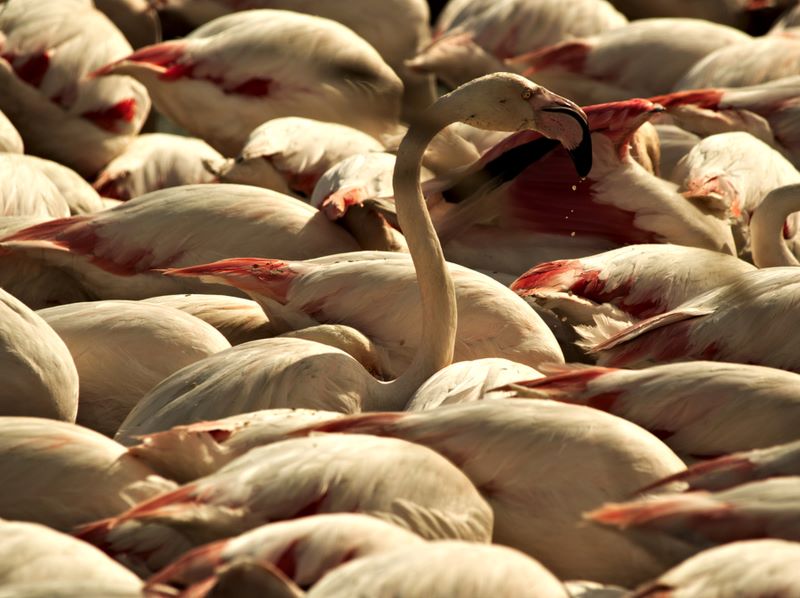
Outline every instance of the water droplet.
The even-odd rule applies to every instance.
[[[575,237],[576,234],[575,231],[571,232],[570,235],[571,237]]]
[[[572,187],[571,187],[573,191],[576,191],[577,190],[577,186],[576,185],[572,185]]]

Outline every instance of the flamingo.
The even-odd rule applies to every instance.
[[[462,542],[446,541],[401,548],[394,551],[358,559],[334,570],[313,586],[308,594],[309,598],[343,598],[355,595],[392,596],[396,598],[411,598],[424,595],[433,598],[456,596],[467,598],[478,598],[482,596],[516,596],[533,595],[543,598],[567,598],[568,594],[559,580],[537,562],[509,548],[498,546],[484,546]]]
[[[20,154],[24,153],[24,147],[23,140],[14,126],[4,113],[0,110],[0,152],[7,152]]]
[[[521,379],[535,379],[543,376],[537,370],[520,363],[500,358],[484,358],[470,361],[456,362],[444,368],[432,376],[413,394],[406,407],[406,411],[424,411],[445,405],[482,400],[489,398],[498,398],[503,395],[492,391],[503,385]]]
[[[39,582],[44,579],[66,583],[72,581],[81,581],[98,585],[107,585],[121,590],[140,591],[142,583],[135,575],[95,548],[72,537],[39,524],[16,521],[0,521],[0,532],[4,538],[0,550],[0,590],[12,585]]]
[[[669,92],[693,65],[710,54],[736,44],[747,43],[751,38],[736,29],[696,19],[662,18],[637,20],[623,27],[612,29],[584,39],[568,39],[554,45],[506,60],[507,65],[584,105],[622,100],[633,97],[645,97]],[[668,55],[671,59],[654,70],[653,65],[660,55]]]
[[[643,585],[628,595],[632,598],[654,598],[658,596],[679,596],[683,595],[702,596],[745,596],[794,595],[800,590],[797,579],[795,564],[800,556],[800,547],[797,543],[771,539],[756,539],[736,542],[703,551],[664,573],[651,582]]]
[[[631,155],[631,137],[642,123],[661,111],[660,106],[638,99],[586,107],[593,143],[593,166],[585,180],[573,185],[564,173],[568,166],[567,153],[553,148],[553,143],[528,132],[514,134],[488,152],[470,169],[446,181],[430,182],[433,219],[450,260],[477,269],[499,271],[517,276],[529,269],[531,264],[556,259],[581,257],[635,243],[666,242],[732,253],[735,245],[727,222],[688,201],[677,192],[677,186],[648,173]]]
[[[43,216],[53,218],[69,216],[70,212],[69,205],[57,187],[29,156],[11,153],[1,153],[0,158],[0,216]],[[25,185],[19,184],[25,180]]]
[[[301,262],[281,260],[246,259],[237,258],[185,268],[166,270],[168,275],[198,277],[207,282],[229,284],[245,291],[263,307],[275,329],[291,330],[327,323],[345,324],[363,332],[377,347],[382,370],[394,376],[410,365],[418,349],[424,320],[420,312],[413,263],[406,254],[379,252],[361,252],[335,255]],[[551,331],[528,305],[507,288],[486,276],[459,266],[447,265],[455,286],[458,316],[454,358],[458,360],[498,357],[520,362],[533,367],[543,363],[563,363],[563,355]],[[393,297],[391,304],[380,303],[380,297]]]
[[[426,543],[421,537],[401,527],[374,517],[360,514],[334,513],[315,515],[258,527],[239,536],[205,545],[192,550],[147,580],[147,587],[155,589],[162,585],[190,588],[204,584],[233,562],[244,560],[260,565],[273,565],[302,588],[311,587],[330,571],[350,561],[410,546],[421,546]]]
[[[522,0],[508,0],[498,2],[484,1],[450,2],[437,21],[433,42],[407,64],[416,71],[433,73],[452,88],[473,78],[502,68],[502,59],[528,52],[574,37],[585,37],[624,26],[628,21],[605,0],[579,0],[565,10],[564,5],[556,0],[542,0],[534,2]]]
[[[791,76],[755,85],[737,88],[716,88],[681,91],[654,97],[649,99],[664,106],[669,117],[683,128],[703,136],[739,130],[748,132],[781,152],[796,166],[800,165],[800,131],[796,125],[800,107],[800,76]]]
[[[142,300],[142,302],[175,308],[206,322],[218,330],[229,341],[232,346],[253,340],[274,336],[268,319],[257,303],[251,300],[225,295],[201,294],[181,294],[160,296]]]
[[[718,492],[697,491],[679,494],[668,494],[639,499],[627,503],[609,504],[587,514],[587,519],[603,525],[618,528],[626,535],[675,564],[709,547],[734,541],[768,538],[796,541],[800,538],[800,505],[796,499],[800,488],[800,476],[755,481]]]
[[[91,299],[85,289],[65,272],[46,267],[37,259],[21,255],[3,255],[0,251],[0,286],[33,310],[60,304]],[[7,236],[34,225],[47,221],[49,217],[42,216],[6,217],[0,217],[0,237]]]
[[[124,447],[98,433],[70,423],[31,417],[2,417],[3,434],[0,438],[0,473],[4,482],[4,491],[0,499],[0,517],[40,523],[60,531],[69,531],[76,525],[118,514],[139,502],[175,488],[175,484],[154,474],[153,470],[127,454]]]
[[[352,155],[384,151],[383,145],[373,137],[356,129],[342,125],[295,117],[286,117],[270,120],[254,129],[236,158],[212,165],[222,181],[260,186],[286,193],[310,197],[318,180],[331,167]]]
[[[184,483],[212,474],[251,449],[284,439],[293,431],[320,422],[342,417],[341,413],[336,412],[302,409],[267,409],[233,416],[218,420],[176,426],[165,431],[143,435],[138,438],[139,444],[129,448],[129,453],[145,463],[164,477]]]
[[[26,156],[28,164],[42,172],[56,187],[58,191],[67,203],[70,215],[88,214],[104,210],[104,206],[101,199],[95,190],[77,173],[71,169],[56,162],[33,156]]]
[[[3,416],[12,415],[25,415],[74,422],[78,408],[78,372],[66,345],[51,327],[38,315],[9,293],[0,288],[0,365],[4,381],[0,390],[0,412]]]
[[[252,454],[255,446],[307,434],[313,439],[320,432],[376,435],[400,438],[432,448],[458,465],[487,499],[495,512],[494,541],[525,551],[562,577],[585,577],[628,584],[642,581],[659,566],[618,536],[603,534],[579,524],[582,512],[616,496],[626,498],[644,485],[660,482],[660,472],[684,470],[682,462],[655,437],[627,421],[581,407],[561,405],[549,401],[500,400],[445,406],[419,413],[373,413],[342,418],[323,413],[307,413],[301,417],[264,415],[254,419],[244,415],[216,422],[194,424],[143,437],[143,445],[130,449],[132,453],[162,472],[182,471],[191,474],[195,466],[182,464],[201,454],[202,467],[217,467],[242,454]],[[581,492],[574,492],[575,479],[587,480],[600,475],[604,482],[585,486]],[[552,468],[554,447],[558,447],[560,468]],[[608,559],[607,550],[612,544],[620,559]]]
[[[493,541],[516,548],[538,560],[560,578],[587,579],[627,586],[649,578],[661,565],[624,538],[614,534],[594,533],[603,530],[581,525],[582,513],[618,496],[626,498],[641,488],[637,482],[657,479],[660,471],[679,472],[685,468],[679,458],[653,435],[624,420],[584,408],[543,401],[502,399],[446,406],[419,413],[383,413],[356,415],[313,424],[294,434],[323,432],[388,436],[418,443],[438,451],[460,467],[490,504],[495,516]],[[575,480],[585,481],[579,492],[575,491]],[[557,454],[558,468],[552,465]]]
[[[86,78],[89,72],[130,53],[131,47],[116,27],[89,2],[64,2],[57,0],[16,0],[6,3],[0,17],[0,30],[3,34],[0,50],[0,107],[21,134],[28,152],[57,161],[75,170],[83,176],[91,177],[124,148],[140,130],[149,111],[150,101],[145,88],[131,78],[117,77],[101,80]]]
[[[345,26],[330,20],[292,12],[263,9],[231,14],[205,24],[185,39],[147,46],[96,71],[95,76],[128,74],[146,86],[160,112],[225,155],[237,155],[253,129],[267,120],[282,116],[301,116],[345,124],[376,136],[397,128],[403,84],[374,48]],[[313,46],[306,44],[307,39],[315,39]]]
[[[777,477],[800,475],[800,440],[760,449],[735,453],[695,464],[685,471],[666,478],[650,488],[658,488],[677,481],[687,484],[689,490],[698,490],[717,491],[729,489],[749,482]]]
[[[497,74],[476,80],[439,99],[425,114],[427,126],[412,127],[401,146],[394,176],[398,212],[418,274],[421,303],[418,351],[402,376],[387,384],[379,381],[343,351],[303,339],[268,339],[237,346],[174,374],[151,392],[126,419],[116,436],[128,444],[132,434],[158,431],[203,418],[217,419],[237,413],[273,407],[300,407],[352,412],[360,410],[401,409],[420,385],[452,360],[456,330],[455,290],[448,267],[441,257],[438,240],[431,226],[418,183],[423,151],[431,138],[452,120],[462,119],[469,124],[508,130],[535,126],[560,139],[579,156],[586,157],[585,123],[579,107],[514,74]],[[515,352],[527,351],[531,359],[563,359],[554,338],[525,304],[514,315],[528,321],[517,329],[538,335],[539,343],[521,344]],[[293,273],[286,262],[234,259],[237,273],[248,269],[246,280],[258,282],[282,278],[281,287],[286,288],[286,275]],[[395,266],[405,264],[411,277],[410,263],[402,254],[367,254],[333,257],[329,261],[347,269],[347,260],[369,262],[361,271],[365,277],[378,270],[375,262],[386,261]],[[508,297],[509,306],[522,301],[500,285],[465,271],[467,278],[492,291],[493,298]],[[274,309],[269,320],[277,330],[286,323],[279,318],[287,314],[300,322],[299,328],[319,324],[304,313],[292,313],[288,310],[273,318]],[[364,334],[342,329],[338,340],[360,349],[365,346]],[[500,321],[514,343],[524,339],[507,323],[511,313],[503,313]],[[236,393],[239,399],[236,404],[222,402],[222,387]],[[229,377],[225,373],[241,366],[248,374]],[[180,273],[199,274],[209,266],[199,266]],[[479,303],[486,310],[485,296]],[[274,374],[275,384],[266,384]],[[337,371],[335,379],[329,376],[330,371]],[[409,327],[407,318],[399,325]]]
[[[291,439],[252,450],[215,473],[141,503],[118,516],[84,526],[75,532],[77,536],[97,546],[140,572],[157,571],[189,549],[205,543],[239,534],[263,524],[316,514],[344,512],[365,513],[396,524],[429,539],[453,538],[488,543],[492,528],[492,511],[465,475],[446,459],[430,449],[400,440],[362,435],[322,435],[317,437]]]
[[[593,407],[627,419],[655,434],[680,455],[698,459],[769,446],[794,440],[800,420],[800,376],[781,370],[750,365],[692,361],[635,370],[628,370],[598,367],[550,369],[549,376],[506,386],[516,391],[515,396],[554,400]]]
[[[776,343],[775,339],[792,337],[795,332],[799,333],[793,307],[798,300],[800,278],[795,267],[770,268],[742,274],[737,281],[718,289],[706,292],[674,309],[644,320],[618,332],[613,329],[589,328],[584,330],[590,351],[597,354],[599,365],[622,366],[636,366],[693,359],[708,359],[768,366],[800,372],[800,360],[791,343]]]
[[[734,281],[743,273],[755,270],[752,265],[729,255],[704,249],[666,244],[637,244],[582,258],[541,263],[515,280],[509,287],[521,296],[530,298],[542,307],[551,310],[574,326],[592,324],[595,317],[602,315],[623,322],[630,322],[671,310],[697,295]]]
[[[407,251],[405,240],[376,206],[380,205],[382,197],[393,196],[392,175],[396,159],[394,155],[383,152],[353,155],[335,164],[320,177],[311,196],[310,203],[322,211],[330,220],[339,222],[358,239],[360,245],[366,249],[393,251]],[[424,167],[421,171],[421,180],[429,180],[433,175]],[[393,213],[393,205],[389,208]]]
[[[77,423],[112,437],[130,410],[150,389],[174,372],[196,361],[230,347],[230,343],[213,327],[200,320],[173,308],[131,301],[102,301],[70,304],[41,310],[37,313],[62,339],[73,357],[80,381],[80,391]]]
[[[797,212],[800,211],[800,185],[794,184],[775,189],[769,192],[755,211],[750,222],[752,253],[754,263],[760,268],[775,266],[800,266],[797,256],[800,252],[797,235],[787,238],[787,233],[793,228],[796,233]]]
[[[158,9],[165,13],[176,14],[194,26],[198,26],[234,11],[257,9],[279,9],[314,15],[342,23],[374,47],[386,62],[402,79],[404,87],[404,102],[407,116],[413,116],[413,110],[422,110],[435,99],[430,80],[408,70],[403,62],[412,56],[427,43],[430,37],[428,3],[423,0],[385,0],[379,4],[366,0],[355,0],[345,3],[322,0],[211,0],[200,3],[190,0],[158,0]]]
[[[216,177],[203,166],[205,162],[217,162],[223,159],[221,155],[202,140],[176,135],[160,133],[152,133],[137,136],[121,154],[116,157],[101,170],[93,184],[94,188],[104,197],[126,200],[160,189],[184,185],[216,182]]]
[[[780,35],[768,36],[746,40],[720,48],[699,61],[675,84],[673,91],[701,89],[719,87],[742,87],[756,85],[795,75],[800,71],[800,38],[788,31]],[[775,56],[781,56],[781,60],[774,60]]]
[[[778,152],[746,132],[730,132],[707,137],[700,142],[680,161],[672,175],[673,180],[681,185],[680,190],[686,197],[714,204],[730,219],[739,254],[749,258],[751,251],[749,220],[766,194],[774,189],[792,184],[800,183],[800,174],[791,163]],[[797,233],[800,216],[789,216],[785,226],[787,241],[793,247],[798,245]],[[800,246],[795,249],[800,253]]]
[[[189,185],[153,192],[132,200],[114,209],[89,215],[54,220],[19,231],[0,240],[0,253],[12,256],[27,256],[52,271],[64,272],[91,298],[118,299],[136,299],[209,288],[162,276],[151,269],[191,264],[228,255],[267,255],[301,259],[331,253],[354,250],[358,247],[351,237],[311,207],[299,201],[268,190],[238,185]]]

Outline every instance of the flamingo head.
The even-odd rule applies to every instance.
[[[464,115],[459,120],[475,127],[484,129],[510,131],[529,129],[537,131],[546,137],[558,141],[568,150],[580,177],[586,176],[592,167],[591,137],[586,115],[577,104],[542,87],[522,76],[510,73],[493,73],[465,84],[449,94],[451,103],[455,104]]]

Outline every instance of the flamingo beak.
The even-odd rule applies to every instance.
[[[542,111],[566,116],[574,120],[578,124],[578,129],[572,128],[580,131],[579,135],[570,134],[569,136],[561,135],[557,137],[568,151],[578,174],[582,179],[588,175],[592,167],[592,147],[591,134],[587,118],[582,109],[575,104],[563,98],[558,98],[555,105],[540,108]]]

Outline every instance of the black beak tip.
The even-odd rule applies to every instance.
[[[591,137],[587,129],[579,145],[575,148],[569,151],[569,153],[579,177],[584,178],[588,176],[592,168],[592,146]]]

